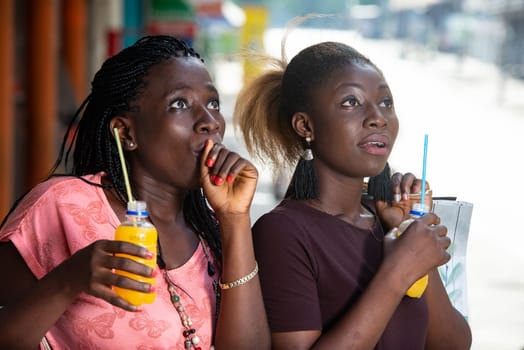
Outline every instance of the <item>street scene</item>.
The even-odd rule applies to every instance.
[[[389,163],[394,172],[412,173],[420,179],[424,172],[434,198],[447,198],[472,210],[463,226],[460,256],[460,295],[450,299],[466,318],[472,330],[472,350],[524,350],[524,230],[520,222],[522,211],[524,160],[524,0],[325,0],[321,1],[279,0],[0,0],[0,34],[2,38],[0,105],[0,218],[7,214],[18,198],[48,177],[65,136],[77,135],[80,115],[88,126],[99,118],[118,118],[111,113],[137,112],[110,106],[102,113],[88,108],[94,99],[109,103],[108,92],[94,94],[96,75],[102,64],[145,35],[170,35],[183,46],[174,51],[204,61],[220,95],[220,110],[226,121],[224,145],[255,163],[260,175],[251,208],[251,225],[281,202],[290,174],[275,174],[269,161],[254,159],[248,152],[232,118],[236,99],[243,85],[265,68],[261,62],[252,61],[249,53],[258,52],[280,58],[283,48],[288,61],[304,47],[329,40],[346,43],[370,58],[383,73],[391,89],[400,129]],[[203,232],[187,219],[186,193],[202,184],[197,182],[186,188],[174,181],[164,193],[180,193],[177,204],[158,212],[170,214],[165,228],[171,252],[173,271],[187,263],[198,235],[207,263],[198,271],[211,279],[213,268],[205,247]],[[167,157],[154,163],[160,168],[177,168],[168,174],[182,175],[189,169],[173,161],[184,149],[176,144],[180,136],[170,129],[153,102],[144,106],[146,120],[166,123],[143,129],[151,141],[164,140],[168,146],[144,154]],[[141,69],[127,69],[149,59],[149,53],[119,63],[125,75],[107,74],[107,81],[136,82],[134,75]],[[123,193],[114,192],[102,210],[124,217]],[[164,292],[171,313],[182,319],[178,305],[171,309],[173,287],[164,262]],[[8,296],[27,298],[28,294],[0,287],[0,305],[9,308]],[[4,254],[4,268],[14,261],[43,279],[48,271],[41,270],[40,277],[15,254]],[[37,344],[53,322],[33,329],[26,340]],[[183,322],[175,330],[184,335],[183,346],[197,347],[193,328],[180,332]],[[76,204],[89,206],[78,210],[80,219],[99,219],[103,215],[92,215],[94,208],[80,200]],[[79,315],[80,323],[94,322],[84,340],[89,341],[99,319],[93,314]],[[127,325],[117,304],[107,316]],[[258,274],[258,266],[247,275],[225,286],[245,283]],[[98,145],[115,146],[86,137],[87,153]],[[243,252],[252,252],[251,246],[236,256],[251,268],[254,256],[245,257]],[[129,154],[139,148],[133,139],[126,140],[125,151]],[[75,334],[72,341],[79,348],[107,348],[79,342]],[[82,270],[72,269],[65,280],[83,277]],[[66,327],[75,326],[67,317],[69,311],[58,316]],[[43,247],[63,249],[67,245],[44,241]],[[144,85],[124,97],[131,99],[133,93],[141,94],[151,88]],[[215,336],[210,317],[206,343]],[[292,20],[307,15],[312,17],[294,27]],[[68,246],[66,261],[74,261],[75,250]],[[117,191],[112,183],[99,185],[107,192]],[[151,200],[157,205],[167,204],[162,195]],[[104,128],[97,124],[97,137],[105,137]],[[143,159],[127,157],[127,167]],[[114,273],[116,267],[103,265],[101,270]],[[207,215],[216,223],[211,213],[197,209],[199,215]],[[219,304],[211,298],[206,312]],[[41,254],[44,260],[55,255],[46,251]],[[159,72],[154,81],[170,77]],[[188,79],[198,81],[198,76],[187,73]],[[103,282],[104,287],[116,287],[115,283]],[[85,261],[101,250],[93,249]],[[181,278],[193,277],[193,273],[180,274]],[[191,159],[201,158],[201,148]],[[96,170],[108,174],[103,164]],[[179,246],[179,237],[190,237]],[[116,162],[115,151],[107,156]],[[113,259],[119,252],[112,251],[108,255]],[[110,326],[102,335],[113,334]],[[249,232],[246,212],[243,222]],[[113,227],[107,240],[113,242]],[[144,63],[146,67],[155,67],[156,63]],[[113,332],[127,339],[127,333]],[[155,248],[160,250],[160,234]],[[156,142],[146,142],[143,149]],[[439,272],[447,271],[448,263]]]
[[[505,83],[496,67],[471,59],[460,62],[455,55],[434,53],[421,50],[402,54],[403,43],[399,41],[373,40],[365,39],[354,32],[342,31],[295,29],[288,37],[287,50],[289,59],[302,48],[315,42],[330,40],[341,41],[352,45],[370,57],[383,71],[394,94],[397,115],[400,121],[400,131],[390,162],[394,169],[404,172],[411,171],[420,178],[422,169],[423,136],[428,133],[428,154],[427,177],[435,196],[450,196],[473,204],[467,255],[467,293],[469,321],[473,330],[473,350],[524,350],[524,256],[522,252],[524,237],[522,230],[511,223],[521,215],[520,202],[524,195],[518,175],[524,168],[521,158],[524,147],[521,140],[524,129],[524,81],[507,78]],[[223,101],[222,107],[225,117],[231,117],[235,90],[241,86],[241,80],[235,81],[241,68],[236,62],[221,62],[216,79]],[[260,178],[253,205],[253,221],[277,203],[273,191],[271,170],[264,164],[257,164],[260,171]],[[264,41],[268,52],[277,57],[280,53],[280,41],[285,30],[275,29],[267,32]],[[247,156],[242,141],[229,122],[225,142]]]

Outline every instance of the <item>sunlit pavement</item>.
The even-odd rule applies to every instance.
[[[421,177],[423,141],[424,133],[429,134],[427,177],[435,196],[457,196],[459,200],[473,203],[474,207],[470,230],[467,259],[469,320],[473,333],[473,350],[524,350],[524,231],[520,220],[523,214],[524,182],[524,82],[506,78],[504,85],[496,68],[471,59],[460,62],[453,55],[432,54],[425,50],[405,49],[401,43],[392,41],[376,41],[364,39],[352,32],[317,30],[294,30],[288,38],[287,53],[290,58],[300,49],[312,43],[330,40],[348,43],[370,57],[383,71],[394,94],[396,110],[402,126],[390,162],[394,169],[405,172],[410,171]],[[229,121],[225,143],[242,154],[248,156],[230,121],[236,93],[241,83],[241,68],[238,64],[224,61],[216,64],[215,75],[218,87],[222,95],[222,106],[224,114]],[[256,163],[260,171],[259,190],[255,196],[252,216],[254,220],[277,204],[272,193],[270,170],[262,164]],[[266,35],[266,49],[270,54],[279,55],[282,30],[270,30]]]

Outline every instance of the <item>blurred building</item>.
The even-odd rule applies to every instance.
[[[497,62],[503,71],[518,78],[524,78],[524,0],[467,0],[465,7],[472,11],[484,12],[497,18],[503,23],[503,36],[500,40],[500,50],[497,58]]]
[[[460,57],[469,56],[477,58],[487,62],[498,64],[503,71],[520,78],[524,78],[524,0],[389,0],[384,5],[388,15],[385,21],[389,23],[388,27],[392,37],[405,40],[417,45],[422,45],[428,48],[456,54]]]
[[[461,12],[461,0],[389,0],[390,19],[392,22],[393,34],[395,38],[405,39],[417,44],[424,45],[429,45],[443,51],[456,51],[460,50],[460,44],[459,40],[452,40],[447,34],[446,23],[448,19],[452,14]]]

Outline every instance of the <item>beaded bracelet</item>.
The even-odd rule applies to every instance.
[[[219,280],[219,287],[223,290],[234,288],[244,284],[248,282],[255,277],[258,272],[258,264],[255,260],[255,266],[254,270],[247,275],[229,283],[223,283]]]

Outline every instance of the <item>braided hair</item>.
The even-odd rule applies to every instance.
[[[301,156],[304,150],[304,141],[293,131],[292,118],[297,111],[311,111],[312,93],[331,74],[342,67],[349,65],[368,65],[381,72],[375,64],[355,49],[345,44],[337,42],[323,42],[303,49],[287,63],[284,54],[281,60],[271,60],[273,68],[264,73],[241,90],[235,106],[234,119],[242,131],[248,151],[259,158],[269,157],[276,169],[295,169],[285,197],[297,199],[312,199],[318,197],[318,180],[313,167],[314,160],[304,160]],[[382,196],[390,192],[389,171],[387,164],[382,173],[372,180],[373,186],[368,190],[368,194]],[[272,139],[277,142],[267,142],[266,139]]]
[[[157,35],[142,37],[134,44],[106,60],[94,77],[90,93],[78,109],[66,132],[57,160],[53,167],[51,176],[72,175],[78,177],[104,171],[111,185],[90,184],[97,186],[113,188],[122,203],[126,204],[126,191],[123,171],[119,158],[117,146],[110,128],[110,122],[113,117],[122,113],[137,109],[132,104],[140,95],[145,85],[144,78],[152,67],[168,59],[175,57],[193,57],[204,61],[192,48],[182,41],[171,36]],[[208,205],[201,189],[189,190],[184,202],[184,215],[189,224],[199,233],[203,235],[218,261],[221,261],[221,248],[218,223],[212,211]],[[62,162],[67,174],[55,174]],[[68,143],[75,123],[81,115],[78,125],[72,136],[72,141]],[[73,166],[68,170],[70,153],[73,152]]]

